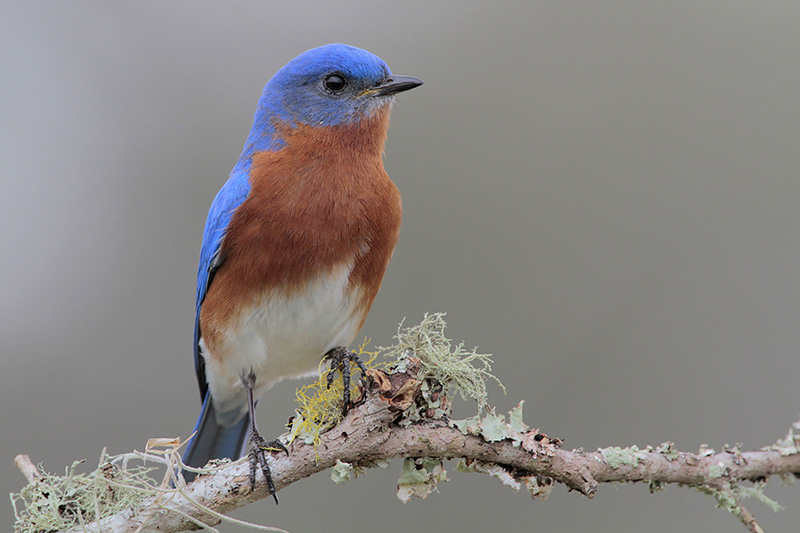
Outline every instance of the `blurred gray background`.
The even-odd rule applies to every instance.
[[[196,262],[207,208],[239,155],[263,84],[282,64],[308,48],[335,41],[361,46],[383,57],[395,72],[422,77],[426,86],[399,97],[389,137],[385,165],[404,196],[405,217],[400,243],[362,335],[388,345],[400,319],[416,324],[425,311],[448,311],[450,337],[495,354],[494,372],[508,386],[508,396],[493,387],[489,398],[504,412],[525,398],[525,420],[573,448],[675,442],[683,451],[738,442],[752,450],[781,438],[800,412],[800,175],[800,3],[739,1],[607,2],[345,1],[313,4],[239,0],[227,2],[3,2],[0,6],[0,158],[3,201],[0,213],[2,371],[0,375],[0,476],[3,494],[22,487],[24,480],[11,463],[22,452],[59,473],[76,458],[95,463],[104,445],[113,454],[144,447],[148,437],[189,436],[199,409],[191,352]],[[743,527],[701,494],[683,487],[650,496],[645,485],[603,486],[593,501],[558,487],[546,502],[533,502],[484,476],[454,472],[436,495],[403,506],[394,496],[399,461],[388,470],[374,471],[340,487],[321,474],[282,491],[280,507],[266,500],[236,513],[241,518],[300,532],[385,530],[514,531],[744,531]],[[773,483],[767,492],[789,508],[777,515],[756,501],[750,507],[767,531],[797,530],[800,491]],[[274,388],[260,405],[260,424],[267,435],[277,435],[293,408],[294,381]],[[10,505],[0,502],[0,530],[12,528]],[[464,403],[456,414],[471,415],[475,407]]]

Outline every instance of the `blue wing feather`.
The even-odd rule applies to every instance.
[[[209,210],[204,231],[197,276],[196,309],[194,335],[194,359],[197,378],[201,396],[201,401],[205,399],[207,388],[204,359],[200,353],[199,343],[201,334],[199,324],[200,308],[209,286],[214,270],[218,265],[216,260],[227,228],[235,211],[247,197],[250,191],[250,185],[245,168],[233,174],[218,192]]]

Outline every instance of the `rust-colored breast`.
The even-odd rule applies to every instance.
[[[256,153],[252,158],[250,195],[235,211],[220,250],[224,261],[216,272],[202,305],[200,319],[204,340],[211,351],[238,308],[252,304],[267,292],[289,294],[320,274],[327,273],[340,264],[354,264],[349,280],[350,287],[361,289],[362,324],[377,292],[398,238],[401,219],[400,195],[383,168],[382,153],[388,127],[389,109],[384,109],[357,124],[325,127],[279,125],[278,130],[286,145],[280,151]]]

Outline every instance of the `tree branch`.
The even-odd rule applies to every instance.
[[[496,426],[490,436],[486,426],[488,418],[471,420],[464,433],[445,417],[417,419],[411,422],[403,416],[419,399],[421,381],[406,373],[387,374],[380,370],[369,370],[370,386],[363,399],[336,427],[323,434],[317,447],[296,441],[289,447],[289,455],[275,454],[270,462],[277,491],[299,480],[333,467],[340,461],[356,467],[368,467],[378,461],[396,458],[414,458],[463,459],[465,468],[492,473],[517,489],[524,480],[538,479],[539,496],[543,498],[542,486],[552,486],[554,480],[590,498],[594,496],[600,483],[647,481],[653,492],[667,484],[690,485],[715,496],[720,504],[734,514],[752,531],[762,531],[753,517],[741,504],[740,482],[746,481],[761,482],[774,475],[800,475],[799,437],[790,432],[787,439],[770,448],[746,452],[732,449],[717,453],[706,449],[698,453],[678,452],[668,442],[656,448],[606,448],[591,452],[561,450],[561,441],[515,423],[507,423],[498,435]],[[260,478],[254,491],[250,491],[248,463],[240,461],[225,466],[212,474],[198,477],[191,485],[184,485],[179,478],[177,489],[164,487],[163,493],[147,498],[135,510],[129,509],[94,524],[88,524],[73,531],[113,530],[119,532],[150,531],[173,532],[199,528],[199,524],[216,525],[221,519],[202,508],[208,508],[218,513],[225,513],[268,496],[264,480]],[[28,479],[36,479],[28,467]]]

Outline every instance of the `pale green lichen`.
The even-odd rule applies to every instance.
[[[523,435],[529,428],[523,421],[522,412],[524,401],[520,401],[518,405],[509,411],[509,418],[507,423],[504,415],[499,415],[491,408],[487,408],[486,413],[483,417],[479,415],[465,419],[451,421],[452,426],[456,428],[465,435],[481,436],[489,442],[497,442],[508,439],[512,440],[518,445]]]
[[[401,474],[398,480],[397,493],[397,497],[406,504],[412,497],[425,498],[434,490],[436,490],[438,483],[449,480],[441,459],[431,458],[406,458],[403,463]]]
[[[662,455],[669,461],[674,461],[680,458],[680,452],[675,448],[675,444],[673,442],[667,441],[656,447],[654,451]]]
[[[493,409],[489,409],[481,421],[481,432],[485,440],[489,442],[498,442],[504,440],[510,436],[510,429],[503,415],[496,415]]]
[[[186,467],[181,461],[179,450],[185,443],[179,438],[149,439],[145,453],[136,451],[110,456],[103,450],[98,468],[86,474],[76,472],[76,467],[84,461],[74,462],[63,477],[44,472],[40,465],[35,475],[35,481],[16,494],[10,494],[16,517],[15,533],[42,533],[70,529],[86,531],[107,531],[103,518],[113,519],[121,512],[128,511],[138,513],[143,502],[152,511],[160,503],[167,504],[174,496],[182,495],[209,517],[247,527],[287,533],[282,529],[245,522],[220,513],[196,500],[184,490],[181,469],[187,469],[197,473],[210,474],[230,464],[230,460],[220,460],[201,468]],[[191,519],[195,525],[214,531],[211,526],[197,519]],[[189,518],[179,510],[166,505],[161,512],[173,512]],[[149,473],[161,470],[161,481],[152,478]],[[157,466],[138,466],[131,463],[139,461]],[[150,497],[160,496],[154,503]]]
[[[705,444],[701,444],[698,454],[699,457],[706,457],[711,456],[716,454],[715,450],[711,448],[709,448],[707,444],[703,443]]]
[[[16,519],[15,528],[16,533],[36,533],[68,529],[113,515],[125,509],[134,508],[145,498],[156,493],[157,482],[148,475],[155,469],[150,467],[127,465],[121,467],[103,452],[97,468],[89,473],[78,473],[77,468],[85,461],[75,461],[66,471],[64,477],[47,473],[39,466],[40,475],[36,481],[10,496]]]
[[[530,438],[531,434],[523,420],[522,412],[524,401],[522,401],[509,412],[509,418],[507,423],[504,416],[496,414],[493,409],[488,408],[485,417],[476,416],[462,420],[452,421],[451,424],[464,434],[469,435],[482,436],[487,442],[498,442],[504,440],[511,440],[514,446],[524,445],[525,438]],[[544,499],[549,495],[555,483],[552,478],[513,471],[504,466],[495,463],[461,459],[457,465],[457,470],[461,472],[475,472],[488,474],[518,492],[524,487],[531,495],[533,499]]]
[[[626,448],[616,447],[603,448],[598,450],[601,454],[605,462],[613,469],[617,469],[623,466],[637,466],[640,460],[645,460],[647,452],[641,450],[635,445]]]
[[[335,466],[331,469],[331,480],[337,484],[342,484],[356,477],[363,472],[363,468],[356,467],[350,463],[347,463],[337,459]]]
[[[480,435],[480,417],[478,415],[464,419],[451,421],[451,424],[455,427],[462,433],[466,435]]]
[[[523,418],[522,411],[524,403],[524,400],[521,400],[518,405],[509,412],[509,426],[511,430],[518,433],[522,433],[528,430],[528,426],[524,423]]]
[[[421,419],[447,419],[450,414],[450,394],[457,391],[462,398],[476,400],[479,410],[479,415],[473,418],[452,423],[464,433],[471,431],[491,441],[502,440],[511,436],[511,429],[502,416],[497,416],[488,404],[486,380],[493,379],[505,390],[500,382],[491,372],[491,355],[478,353],[476,349],[466,350],[463,342],[455,345],[444,334],[446,326],[443,313],[425,314],[420,324],[405,328],[399,325],[393,346],[379,349],[386,359],[390,359],[389,368],[396,372],[416,371],[414,377],[420,381],[421,400],[404,412],[398,425],[409,426]],[[441,459],[423,458],[405,459],[398,483],[397,497],[406,502],[413,497],[425,498],[435,489],[437,483],[447,479]],[[514,427],[522,427],[520,405],[518,411],[514,413]],[[481,420],[480,413],[485,411],[486,415]]]
[[[708,474],[710,478],[715,479],[719,478],[725,475],[726,470],[723,464],[712,464],[708,466]]]
[[[800,421],[796,421],[790,428],[785,438],[779,440],[771,446],[763,448],[765,450],[771,450],[778,451],[783,457],[800,453]]]
[[[701,492],[716,499],[718,508],[724,509],[738,516],[741,515],[741,508],[732,492],[717,489],[706,486],[695,486],[696,489]]]
[[[767,506],[776,513],[784,508],[779,503],[766,496],[763,491],[764,484],[758,484],[752,487],[741,487],[733,482],[728,489],[722,490],[706,486],[694,486],[695,489],[705,494],[714,498],[717,502],[717,506],[731,513],[735,516],[741,518],[743,514],[743,508],[740,501],[749,498],[756,499]]]
[[[778,512],[784,509],[784,507],[774,500],[765,495],[763,491],[763,485],[757,485],[753,487],[737,487],[733,490],[735,494],[742,499],[751,498],[755,499],[767,506],[774,512]]]
[[[477,354],[477,349],[467,350],[463,342],[453,346],[452,341],[444,335],[446,324],[444,319],[445,313],[426,313],[421,323],[415,326],[404,328],[400,325],[395,336],[395,345],[378,349],[384,356],[395,361],[390,365],[394,371],[404,371],[412,358],[418,359],[421,364],[421,370],[417,378],[421,380],[428,379],[443,386],[446,392],[453,388],[465,399],[470,398],[475,400],[481,410],[488,407],[486,380],[491,378],[505,391],[503,385],[491,372],[491,354]]]

